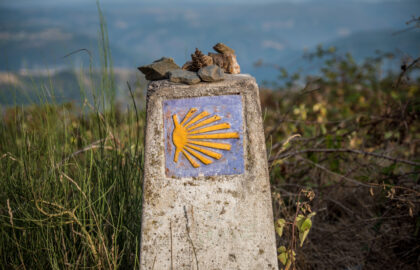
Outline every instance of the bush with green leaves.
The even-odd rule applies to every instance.
[[[417,269],[419,265],[418,258],[419,246],[420,176],[420,79],[418,75],[418,59],[413,59],[402,66],[401,72],[383,71],[383,62],[393,58],[392,54],[379,54],[362,62],[355,61],[350,54],[341,54],[334,48],[325,49],[318,47],[317,51],[306,56],[311,60],[324,61],[319,74],[303,78],[298,74],[288,75],[285,69],[282,73],[283,85],[278,87],[281,91],[261,90],[261,97],[269,160],[275,217],[280,220],[280,224],[294,224],[294,229],[289,228],[279,239],[279,258],[285,268],[312,269],[359,269]],[[315,216],[311,218],[311,230],[303,247],[294,248],[292,235],[303,231],[298,225],[308,216],[299,217],[299,195],[302,189],[311,189],[317,196],[311,203]],[[306,229],[309,225],[309,221],[301,223]]]

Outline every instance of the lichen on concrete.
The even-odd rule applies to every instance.
[[[267,161],[258,89],[255,79],[248,75],[226,75],[224,81],[192,85],[176,84],[166,80],[154,81],[149,84],[147,98],[147,124],[145,141],[144,196],[142,220],[141,269],[259,269],[277,269],[277,260]],[[243,150],[245,170],[242,174],[202,176],[174,178],[168,177],[165,172],[164,122],[163,105],[164,100],[222,95],[241,95],[243,104]]]

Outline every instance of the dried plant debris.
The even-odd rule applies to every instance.
[[[224,72],[232,74],[240,74],[240,67],[238,63],[236,58],[235,51],[229,47],[222,43],[217,43],[213,48],[217,53],[208,53],[208,55],[204,55],[200,50],[196,49],[195,53],[191,55],[192,61],[188,61],[188,62],[184,64],[182,68],[185,70],[193,71],[197,71],[201,68],[212,65],[216,65],[223,69]]]

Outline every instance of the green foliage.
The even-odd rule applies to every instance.
[[[286,223],[285,219],[277,219],[275,226],[276,232],[279,237],[282,237],[283,234],[283,230],[286,224]]]
[[[285,266],[284,270],[290,269],[291,266],[295,259],[296,253],[292,250],[288,249],[284,246],[280,246],[277,251],[279,255],[278,256],[279,261]]]
[[[295,237],[295,232],[299,233],[299,246],[302,247],[304,242],[307,237],[312,226],[312,218],[316,213],[311,211],[310,203],[314,198],[315,195],[312,190],[302,189],[298,195],[295,215],[293,220],[289,222],[282,218],[277,219],[275,225],[275,229],[278,237],[282,238],[284,230],[291,231],[291,234],[288,240],[290,246],[287,248],[283,245],[278,248],[278,258],[284,267],[284,269],[288,269],[295,266],[295,261],[297,246],[297,240]],[[300,198],[303,193],[307,200],[300,201]],[[305,213],[310,212],[307,214]]]
[[[362,264],[365,269],[416,269],[418,247],[418,223],[420,187],[420,120],[420,79],[418,75],[418,59],[412,59],[403,64],[401,74],[382,69],[393,54],[380,53],[376,56],[357,63],[350,54],[342,54],[335,48],[324,48],[320,45],[315,52],[305,55],[311,61],[324,61],[320,73],[303,79],[280,69],[281,91],[263,90],[260,95],[265,113],[264,122],[266,137],[271,144],[269,155],[271,184],[273,189],[273,202],[279,250],[279,261],[285,269],[320,269],[357,267]],[[301,197],[302,191],[309,188],[317,194],[317,198],[305,203]],[[398,248],[390,248],[389,242],[397,243]]]
[[[299,230],[300,247],[302,247],[303,243],[307,237],[310,230],[312,226],[312,223],[311,218],[317,213],[313,212],[306,216],[300,214],[297,216],[295,221],[297,226],[298,232]]]

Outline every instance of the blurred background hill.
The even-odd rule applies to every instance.
[[[196,47],[207,53],[216,42],[224,42],[236,50],[243,73],[249,73],[255,76],[259,82],[274,80],[278,72],[271,65],[286,67],[289,72],[298,71],[303,74],[316,72],[320,63],[304,61],[303,53],[314,50],[317,45],[334,46],[343,54],[349,51],[358,62],[368,56],[374,56],[376,51],[393,52],[396,56],[389,68],[398,68],[402,58],[415,57],[420,53],[420,30],[400,31],[408,27],[404,23],[420,11],[420,2],[408,0],[394,1],[343,0],[301,1],[292,0],[284,1],[160,1],[134,0],[112,1],[101,1],[108,28],[110,44],[114,66],[127,73],[124,77],[135,77],[136,67],[150,62],[164,56],[173,57],[180,66],[186,62]],[[44,71],[58,81],[61,77],[59,71],[89,66],[89,56],[85,53],[79,53],[68,57],[64,56],[78,49],[85,48],[92,52],[94,63],[98,64],[98,17],[95,1],[29,1],[21,1],[0,2],[0,70],[5,78],[4,72],[12,72],[20,85],[28,87],[24,77]],[[0,79],[0,104],[13,103],[8,92],[11,79]],[[65,91],[72,92],[78,90],[67,85]],[[265,64],[256,67],[256,62]]]

